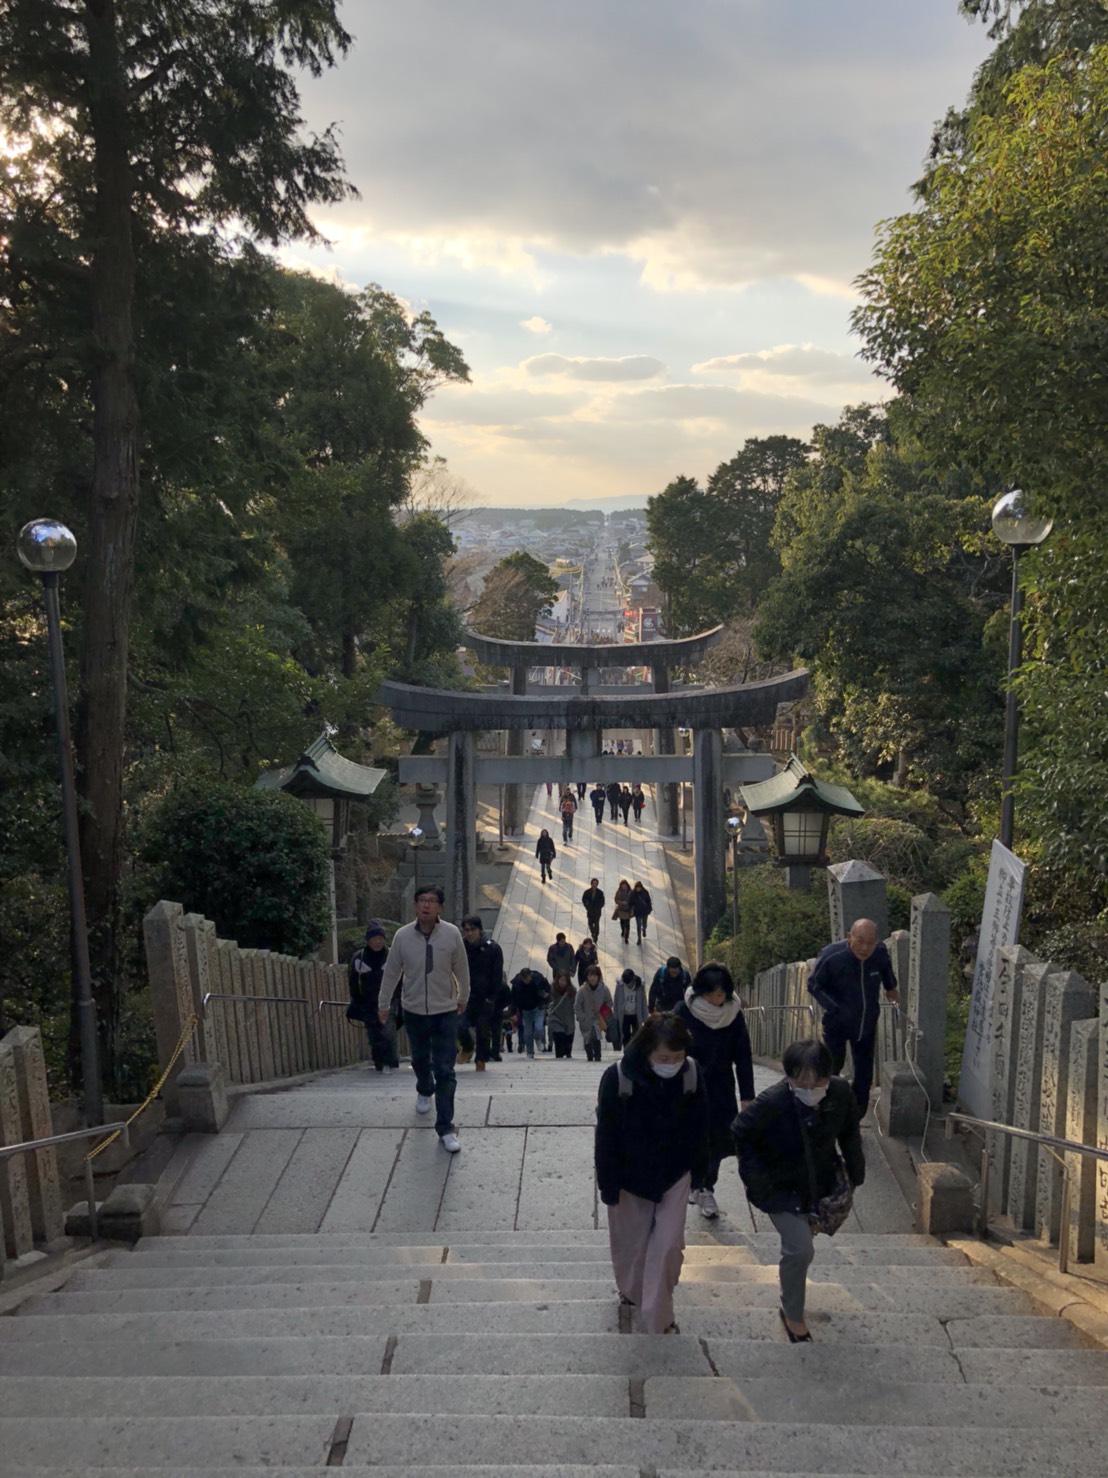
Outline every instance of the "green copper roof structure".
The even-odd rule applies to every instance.
[[[750,812],[761,815],[801,808],[854,816],[864,816],[865,809],[846,788],[819,781],[793,754],[779,773],[769,779],[738,787],[743,803]]]
[[[363,800],[371,797],[387,774],[385,770],[361,765],[342,757],[334,748],[326,734],[322,734],[299,758],[293,765],[263,772],[255,782],[256,788],[283,790],[296,797],[329,797],[348,800]]]

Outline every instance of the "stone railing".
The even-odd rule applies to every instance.
[[[1108,1148],[1108,983],[1098,990],[1072,971],[1041,961],[1020,945],[997,949],[993,1004],[992,1117],[995,1122],[1101,1148]],[[1044,1146],[994,1133],[989,1136],[989,1210],[1009,1218],[1015,1231],[1029,1232],[1045,1242],[1057,1244],[1062,1234],[1062,1163]],[[1067,1258],[1108,1267],[1108,1164],[1068,1152],[1064,1157],[1071,1184]]]
[[[168,1116],[183,1116],[194,1127],[184,1099],[205,1087],[203,1068],[223,1085],[264,1084],[308,1072],[348,1065],[367,1057],[366,1029],[347,1022],[344,1009],[348,999],[347,968],[238,946],[234,941],[217,938],[214,924],[197,914],[186,914],[180,904],[161,900],[144,918],[144,937],[160,1066],[165,1068],[194,1014],[199,1019],[163,1089]]]
[[[17,1268],[33,1261],[64,1236],[65,1228],[57,1155],[52,1147],[0,1159],[0,1271],[10,1258]],[[53,1128],[40,1033],[37,1028],[19,1027],[10,1030],[0,1042],[0,1144],[13,1145],[51,1137]]]

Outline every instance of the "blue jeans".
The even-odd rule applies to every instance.
[[[455,1130],[453,1119],[456,1082],[455,1067],[459,1016],[456,1011],[421,1016],[405,1009],[404,1023],[410,1045],[412,1066],[415,1073],[418,1093],[427,1097],[434,1096],[436,1107],[435,1129],[440,1137]]]
[[[541,1006],[528,1010],[520,1010],[520,1016],[523,1033],[523,1046],[528,1056],[534,1056],[536,1038],[542,1044],[544,1040],[545,1008]]]

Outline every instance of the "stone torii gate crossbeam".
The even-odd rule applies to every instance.
[[[591,776],[646,774],[643,758],[600,755],[603,730],[686,727],[693,731],[693,757],[654,756],[648,767],[670,783],[686,778],[690,766],[695,790],[695,868],[698,950],[726,907],[723,807],[724,762],[721,728],[738,726],[761,727],[773,722],[779,703],[797,701],[808,688],[808,672],[801,669],[764,682],[670,694],[636,693],[591,696],[574,687],[536,695],[505,695],[423,688],[387,680],[376,693],[376,702],[390,709],[398,727],[449,737],[447,758],[402,759],[400,780],[436,778],[446,780],[447,853],[446,902],[448,917],[457,918],[474,906],[476,865],[475,785],[490,777],[487,766],[497,766],[497,776],[576,779],[586,767]],[[520,734],[533,729],[563,729],[566,733],[566,755],[535,761],[522,758],[476,759],[476,734],[499,730]],[[753,757],[728,756],[727,769]],[[746,770],[742,780],[759,779]],[[772,767],[769,757],[759,756],[763,764]]]

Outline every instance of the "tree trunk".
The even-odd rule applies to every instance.
[[[119,911],[124,849],[123,781],[129,628],[139,494],[139,412],[134,376],[135,341],[133,319],[136,273],[132,228],[132,186],[128,145],[126,79],[119,46],[115,0],[86,0],[84,9],[89,51],[88,103],[95,158],[91,308],[95,360],[93,365],[94,447],[88,518],[88,553],[85,586],[85,618],[78,725],[79,783],[82,797],[81,834],[94,994],[97,1002],[105,1084],[112,1085],[115,1072],[115,1047],[120,1005]]]

